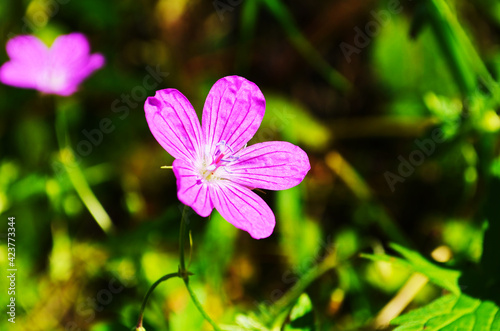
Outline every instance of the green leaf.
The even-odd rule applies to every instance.
[[[435,331],[439,330],[448,331],[456,330],[465,331],[487,331],[500,330],[500,315],[499,308],[493,303],[489,301],[483,301],[463,295],[458,296],[450,294],[436,300],[430,304],[422,308],[410,312],[391,321],[392,325],[400,325],[394,331],[403,331],[418,330]]]
[[[456,82],[447,67],[446,58],[436,55],[439,51],[440,45],[436,43],[435,38],[430,29],[423,29],[421,35],[415,40],[408,37],[408,32],[410,28],[410,23],[405,15],[394,15],[384,26],[377,37],[373,39],[372,54],[372,59],[379,82],[383,87],[391,91],[400,98],[408,98],[422,95],[430,91],[441,95],[456,96],[458,91]],[[418,113],[413,115],[423,116],[422,109]]]
[[[408,249],[396,244],[391,244],[391,247],[406,259],[403,259],[387,255],[377,254],[378,255],[362,254],[363,257],[376,261],[383,261],[397,264],[406,267],[415,272],[418,272],[428,277],[431,282],[457,295],[462,293],[458,284],[458,280],[461,274],[459,271],[442,268],[428,261],[417,252]]]
[[[290,316],[290,322],[285,326],[284,331],[292,331],[296,330],[309,331],[315,330],[314,321],[314,313],[311,301],[307,294],[303,293],[299,298],[294,306],[291,311]]]

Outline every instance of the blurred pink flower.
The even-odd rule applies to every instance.
[[[69,96],[77,90],[79,84],[93,72],[104,65],[106,59],[100,54],[90,54],[89,44],[85,36],[80,33],[71,33],[71,34],[59,36],[49,49],[43,42],[31,35],[24,35],[15,37],[9,40],[6,47],[10,61],[3,64],[0,70],[0,81],[5,84],[17,87],[35,89],[43,93]]]
[[[173,170],[177,179],[178,197],[181,202],[191,207],[200,215],[204,217],[208,216],[214,208],[229,222],[238,228],[245,230],[254,238],[258,239],[270,236],[275,226],[274,214],[265,201],[251,190],[257,188],[275,190],[288,189],[300,183],[310,169],[308,156],[301,148],[287,142],[265,142],[246,147],[246,143],[251,139],[260,126],[265,110],[265,99],[259,88],[253,83],[241,77],[231,76],[220,79],[214,84],[206,100],[203,112],[201,128],[195,111],[185,96],[175,89],[166,89],[157,91],[155,97],[149,97],[145,103],[146,118],[151,132],[163,148],[174,157]]]

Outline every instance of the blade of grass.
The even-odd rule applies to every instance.
[[[249,66],[250,43],[253,37],[255,32],[255,28],[260,5],[259,1],[245,1],[243,4],[241,20],[240,31],[240,40],[237,59],[236,67],[238,72],[246,72]]]
[[[473,93],[476,89],[476,82],[471,82],[471,72],[477,74],[482,82],[488,89],[492,95],[497,105],[500,104],[500,88],[498,84],[492,77],[476,49],[462,26],[446,1],[442,0],[430,0],[431,21],[435,32],[445,52],[449,55],[456,70],[460,71],[462,75],[461,80],[462,85],[467,85],[467,89],[469,93]]]
[[[330,270],[334,269],[338,264],[335,248],[332,250],[323,261],[309,269],[297,282],[297,283],[278,300],[269,308],[268,314],[261,319],[267,325],[274,325],[283,323],[278,318],[283,315],[283,313],[289,310],[305,290],[317,279]]]
[[[387,235],[392,240],[408,247],[412,247],[411,243],[405,233],[400,229],[398,225],[389,215],[381,205],[377,202],[371,189],[364,179],[347,160],[345,160],[341,154],[335,151],[331,151],[326,157],[326,163],[329,168],[337,174],[357,198],[361,202],[365,204],[365,208],[369,208],[373,214],[372,221],[376,223]]]
[[[60,150],[59,154],[61,162],[76,192],[84,204],[103,231],[108,234],[113,232],[114,228],[113,224],[109,216],[93,192],[84,174],[75,160],[75,157],[70,146],[67,121],[65,112],[68,111],[59,105],[61,104],[56,103],[56,134]]]
[[[260,0],[277,20],[282,26],[289,40],[297,50],[308,62],[315,69],[335,88],[343,92],[347,92],[350,90],[351,86],[350,82],[330,65],[310,43],[297,26],[290,12],[280,0]]]
[[[471,65],[459,42],[456,37],[456,34],[449,22],[440,10],[432,3],[428,9],[429,18],[434,35],[448,63],[450,69],[459,87],[464,95],[470,95],[476,90],[477,86],[476,74]]]
[[[405,284],[398,292],[384,307],[378,314],[375,319],[374,324],[375,329],[387,328],[391,320],[400,315],[401,313],[411,302],[424,287],[428,282],[429,279],[425,276],[415,272],[407,281]]]

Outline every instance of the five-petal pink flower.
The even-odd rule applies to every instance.
[[[0,81],[5,84],[17,87],[35,89],[44,93],[65,96],[73,94],[77,89],[79,84],[93,72],[103,66],[105,61],[101,54],[90,54],[89,44],[85,36],[80,33],[71,33],[71,34],[59,36],[49,49],[43,42],[31,35],[23,35],[15,37],[9,40],[6,47],[10,60],[2,65],[0,69]]]
[[[308,156],[302,149],[288,142],[265,142],[246,147],[247,142],[253,137],[260,125],[265,112],[265,99],[259,88],[253,83],[240,76],[228,76],[216,82],[209,93],[204,106],[201,127],[194,108],[182,93],[174,89],[159,90],[154,97],[149,97],[145,103],[146,118],[152,134],[164,149],[174,157],[173,170],[177,179],[177,192],[179,200],[190,207],[201,216],[206,217],[215,209],[229,222],[238,228],[245,230],[254,238],[258,239],[270,236],[275,226],[275,217],[272,211],[262,198],[251,190],[256,188],[274,190],[288,189],[300,183],[310,169]]]

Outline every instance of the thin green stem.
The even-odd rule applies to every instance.
[[[185,246],[186,230],[187,225],[186,223],[185,216],[188,207],[185,205],[182,212],[180,229],[179,240],[179,262],[180,260],[179,270],[182,271],[186,270],[185,265],[184,250]]]
[[[136,330],[142,327],[144,312],[146,306],[150,296],[156,287],[161,283],[171,278],[180,276],[178,272],[174,272],[176,273],[171,273],[164,276],[157,280],[150,288],[146,294],[143,300],[140,310],[138,321],[136,326]]]
[[[185,267],[184,248],[185,244],[185,240],[189,233],[188,229],[188,225],[185,218],[185,215],[188,207],[185,206],[182,213],[182,217],[181,221],[179,242],[180,246],[179,248],[180,254],[179,258],[180,262],[179,269],[179,275],[183,280],[193,302],[198,310],[207,322],[211,324],[215,331],[221,331],[220,327],[215,323],[205,311],[194,292],[191,288],[189,284],[189,275],[192,275]]]
[[[211,324],[215,331],[221,331],[220,327],[216,324],[205,311],[203,307],[199,301],[196,295],[192,289],[191,288],[188,282],[188,278],[184,278],[184,282],[193,302],[197,308],[198,310],[207,322]]]
[[[91,189],[82,171],[77,163],[73,152],[70,146],[69,141],[68,127],[65,112],[67,111],[62,107],[56,106],[56,132],[60,153],[59,151],[61,162],[76,192],[103,231],[108,234],[114,230],[113,225],[109,216]]]

